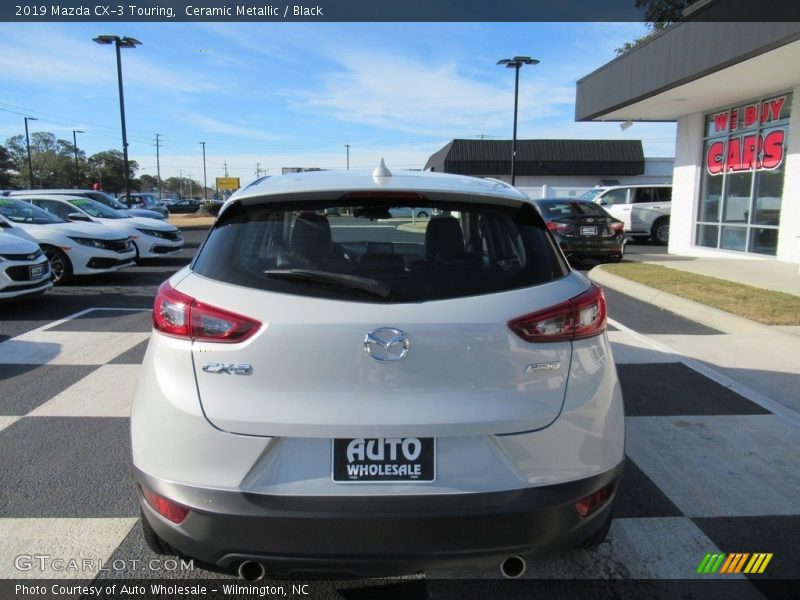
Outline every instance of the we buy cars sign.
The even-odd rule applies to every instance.
[[[785,128],[776,128],[760,134],[756,132],[733,134],[726,140],[713,141],[707,149],[705,160],[709,174],[716,175],[726,172],[738,172],[752,170],[774,170],[782,164],[784,158],[786,132]],[[723,134],[760,125],[764,126],[779,119],[781,111],[787,99],[785,95],[769,100],[715,114],[713,120],[715,134]]]

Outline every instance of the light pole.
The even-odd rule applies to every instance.
[[[39,119],[32,117],[28,117],[24,117],[25,125],[26,143],[28,160],[30,189],[34,189],[32,161],[29,136],[28,121],[34,121]]]
[[[160,138],[163,134],[155,133],[156,138],[155,141],[157,157],[157,173],[158,193],[159,201],[163,200],[162,199],[162,185],[160,175],[160,155],[159,151],[160,147]]]
[[[204,182],[204,200],[207,201],[207,190],[206,167],[206,161],[205,146],[206,142],[204,141],[198,142],[202,145],[203,151],[203,160]]]
[[[82,130],[73,130],[73,143],[75,163],[75,188],[77,189],[79,186],[79,179],[78,156],[78,151],[76,137],[76,133],[86,133]]]
[[[351,145],[349,144],[345,144],[347,155],[347,169],[348,171],[350,167],[349,158],[349,150]]]
[[[515,185],[515,170],[516,152],[517,130],[518,97],[519,77],[519,70],[524,65],[537,65],[540,61],[529,57],[521,56],[516,56],[511,59],[502,59],[497,62],[498,65],[505,65],[506,68],[511,68],[515,69],[515,86],[514,109],[513,135],[512,142],[511,171],[511,186]]]
[[[129,163],[128,158],[128,147],[126,129],[124,105],[123,83],[121,61],[121,48],[134,48],[142,43],[131,37],[122,37],[110,35],[101,35],[93,38],[93,42],[103,45],[115,44],[116,56],[119,96],[122,136],[124,165],[124,176],[126,197],[130,197]]]

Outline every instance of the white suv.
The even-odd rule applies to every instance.
[[[623,463],[624,427],[622,396],[606,333],[606,307],[602,292],[568,265],[534,206],[523,194],[501,182],[433,173],[405,172],[393,175],[385,168],[374,171],[322,172],[270,177],[227,202],[193,262],[161,285],[155,300],[152,333],[134,397],[131,420],[132,454],[146,542],[157,552],[178,552],[239,571],[244,578],[312,571],[382,574],[417,571],[432,565],[493,559],[511,577],[525,570],[518,553],[597,545],[606,536]],[[394,208],[436,210],[434,217],[416,222],[385,220]],[[333,223],[324,213],[333,206],[341,210]]]
[[[658,243],[667,244],[669,237],[672,186],[668,184],[656,185],[649,184],[645,185],[634,185],[599,187],[588,191],[579,198],[591,200],[601,205],[614,217],[624,222],[624,231],[634,237],[650,238]]]

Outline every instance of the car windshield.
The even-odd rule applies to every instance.
[[[603,190],[600,188],[596,188],[589,190],[577,198],[583,200],[591,201],[595,199]]]
[[[35,224],[47,224],[64,223],[65,221],[27,202],[9,198],[2,198],[0,201],[0,212],[5,218],[14,223]]]
[[[73,198],[68,200],[69,203],[93,217],[112,219],[121,219],[128,218],[115,210],[97,201],[84,198]]]
[[[419,206],[435,216],[413,220],[392,217],[397,208],[410,215],[419,213],[419,209],[380,201],[350,204],[305,201],[271,202],[232,206],[220,217],[192,266],[195,273],[232,284],[282,293],[369,302],[416,302],[501,292],[543,283],[566,274],[568,268],[560,260],[538,214],[530,204],[522,203],[514,207],[468,202],[430,202]],[[338,216],[329,216],[335,206]]]
[[[546,219],[580,217],[585,216],[600,217],[605,217],[609,216],[600,206],[592,202],[581,200],[539,200],[535,202]]]
[[[104,205],[117,210],[124,210],[128,208],[109,194],[99,191],[86,192],[88,197]]]

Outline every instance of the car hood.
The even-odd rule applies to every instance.
[[[142,217],[162,221],[166,220],[161,214],[155,211],[148,210],[142,209],[133,208],[131,209],[127,209],[120,211],[134,217]]]
[[[50,234],[83,237],[89,237],[106,240],[116,240],[127,237],[126,235],[117,230],[103,225],[99,223],[88,223],[71,222],[67,223],[37,224],[18,224],[17,226],[22,228],[37,239],[41,235]]]
[[[159,231],[168,232],[176,231],[178,228],[162,220],[160,220],[142,217],[132,217],[126,220],[127,223],[135,225],[137,227],[145,228]]]
[[[1,230],[10,236],[14,236],[18,239],[24,240],[38,245],[36,238],[31,235],[23,229],[15,225],[11,225],[9,228],[5,228]]]
[[[0,232],[0,254],[32,254],[39,250],[39,246],[34,242],[17,235],[9,230],[4,230],[4,232]]]

